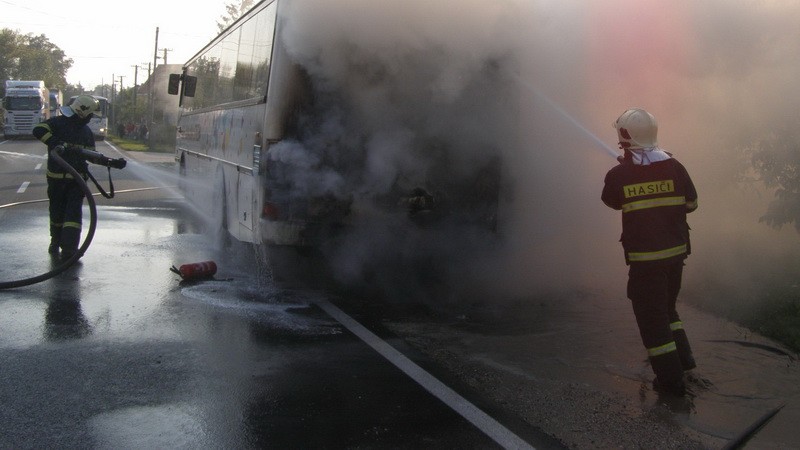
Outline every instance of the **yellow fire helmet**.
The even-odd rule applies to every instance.
[[[79,95],[72,100],[69,105],[61,107],[61,111],[63,115],[70,117],[74,114],[81,118],[85,118],[94,113],[98,112],[100,105],[98,100],[89,95]]]

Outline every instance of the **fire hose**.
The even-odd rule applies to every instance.
[[[48,272],[29,278],[4,282],[0,282],[0,289],[7,289],[32,285],[54,277],[65,271],[77,262],[80,257],[84,254],[90,245],[95,233],[97,221],[97,215],[96,204],[91,191],[88,185],[79,172],[62,158],[59,151],[54,151],[50,152],[53,158],[62,168],[66,170],[79,185],[87,201],[90,211],[90,219],[89,228],[82,244],[76,252],[68,258],[64,260],[57,266]],[[111,160],[99,153],[86,150],[84,150],[85,156],[92,162],[105,165],[109,167],[122,168],[125,166],[125,160],[121,158],[115,160]],[[113,196],[113,184],[111,190],[111,196]]]

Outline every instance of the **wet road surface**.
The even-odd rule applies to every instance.
[[[137,155],[127,171],[113,173],[118,191],[127,191],[111,201],[98,198],[100,222],[92,245],[80,264],[57,278],[29,287],[0,293],[0,448],[82,447],[109,448],[285,447],[296,448],[498,448],[503,437],[518,438],[537,448],[722,448],[770,410],[785,405],[748,443],[746,448],[800,448],[800,371],[796,356],[774,343],[730,323],[685,306],[680,310],[698,362],[689,382],[690,395],[682,400],[660,397],[651,389],[651,377],[628,301],[616,294],[586,292],[561,298],[492,299],[485,304],[453,305],[445,312],[314,291],[281,289],[270,282],[259,256],[246,247],[223,250],[204,233],[202,225],[172,188],[176,181],[152,168],[171,171],[169,157]],[[5,253],[2,279],[48,271],[46,203],[35,201],[44,198],[41,147],[33,142],[0,143],[3,177],[0,204],[31,202],[0,210],[0,247]],[[186,284],[168,270],[169,266],[212,259],[221,267],[214,280]],[[431,387],[413,366],[433,378]],[[108,156],[117,157],[111,149],[99,146]],[[410,357],[411,370],[398,359]],[[103,182],[105,169],[94,173]],[[399,348],[401,355],[386,355]]]
[[[588,294],[579,297],[489,306],[447,320],[409,319],[390,322],[387,326],[475,389],[557,438],[569,448],[673,448],[721,449],[727,445],[768,412],[785,405],[745,446],[750,449],[800,448],[800,435],[795,424],[800,423],[800,369],[797,356],[768,340],[725,321],[684,305],[681,314],[693,345],[698,367],[690,372],[686,399],[659,396],[651,387],[652,376],[627,299]]]
[[[162,189],[144,191],[170,162],[169,157],[153,157],[151,162],[130,162],[130,170],[112,173],[118,194],[114,200],[98,199],[98,226],[91,247],[78,264],[55,278],[30,286],[0,292],[0,448],[431,448],[481,448],[558,446],[557,442],[511,416],[514,432],[481,409],[479,395],[469,401],[394,348],[415,352],[391,336],[378,337],[332,303],[334,299],[321,292],[289,290],[275,286],[251,247],[221,248],[207,236],[179,196],[161,179]],[[49,271],[58,262],[47,255],[48,221],[43,180],[41,143],[17,141],[0,146],[5,170],[1,204],[23,203],[0,209],[0,245],[5,255],[2,282]],[[214,280],[186,283],[169,270],[169,266],[214,259],[220,268]],[[105,168],[94,169],[95,177],[105,182]],[[113,149],[99,145],[106,155],[115,156]],[[15,192],[28,180],[26,193]],[[84,210],[84,229],[89,220]]]

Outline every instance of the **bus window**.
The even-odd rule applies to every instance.
[[[241,36],[239,44],[234,80],[233,95],[233,100],[242,100],[254,97],[252,90],[253,86],[254,70],[253,64],[257,21],[253,18],[244,23],[241,29]]]
[[[220,58],[220,45],[218,44],[211,48],[196,60],[192,62],[186,73],[197,78],[195,97],[187,102],[185,98],[184,108],[188,110],[199,109],[216,105],[215,99],[219,76]]]
[[[230,102],[234,100],[233,92],[234,78],[237,66],[239,39],[241,29],[236,29],[223,39],[219,45],[220,49],[220,54],[218,78],[218,85],[216,90],[214,104],[221,104]]]
[[[197,81],[197,77],[191,76],[185,76],[184,79],[184,95],[188,97],[194,97],[196,92]]]
[[[255,28],[255,45],[252,64],[255,70],[254,83],[253,88],[254,96],[262,96],[266,95],[272,55],[274,35],[276,26],[276,8],[270,7],[265,14],[261,14],[257,17],[258,21]]]

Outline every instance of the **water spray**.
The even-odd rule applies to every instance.
[[[558,113],[560,117],[578,129],[601,149],[611,156],[615,159],[619,158],[620,154],[599,138],[576,119],[562,108],[534,87],[531,83],[526,81],[518,74],[514,73],[513,75],[519,83],[533,93],[538,99],[542,100],[549,106]]]

